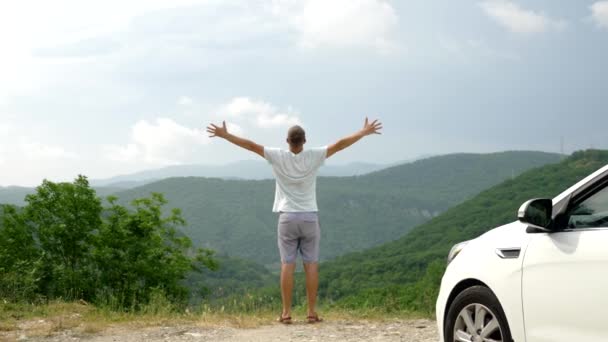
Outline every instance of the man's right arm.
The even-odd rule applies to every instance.
[[[376,120],[369,124],[368,118],[366,118],[363,128],[357,132],[349,136],[342,138],[332,145],[328,146],[327,155],[326,157],[328,158],[334,154],[350,146],[364,137],[368,135],[375,134],[381,134],[380,131],[382,128],[382,124]]]
[[[218,126],[214,124],[210,124],[207,128],[207,131],[210,135],[210,137],[220,137],[240,147],[255,153],[259,155],[263,158],[265,158],[264,147],[250,140],[239,137],[228,132],[225,121],[223,121],[222,126]]]

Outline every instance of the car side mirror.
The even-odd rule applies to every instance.
[[[534,199],[526,202],[521,206],[518,212],[518,220],[523,223],[528,225],[528,232],[548,232],[552,231],[552,220],[553,204],[551,199]]]

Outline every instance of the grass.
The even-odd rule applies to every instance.
[[[243,329],[251,329],[274,323],[279,313],[275,310],[261,309],[259,311],[242,313],[207,307],[202,307],[195,310],[188,309],[184,311],[156,310],[143,310],[135,313],[113,310],[77,302],[52,301],[45,304],[34,305],[30,304],[0,303],[0,339],[23,334],[32,337],[39,337],[50,336],[63,331],[69,330],[78,335],[94,335],[116,328],[141,329],[149,327],[166,326],[229,327]],[[405,320],[423,318],[429,318],[418,314],[403,312],[387,314],[382,310],[350,310],[326,307],[320,307],[319,312],[326,321],[351,321],[355,320],[378,321]],[[305,307],[297,306],[294,310],[292,315],[296,321],[304,320],[306,316],[306,311]]]

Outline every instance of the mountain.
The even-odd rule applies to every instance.
[[[10,186],[8,187],[0,187],[0,204],[13,204],[22,206],[25,202],[24,201],[25,196],[34,192],[34,189],[25,187]]]
[[[123,175],[101,180],[92,180],[91,184],[95,186],[108,186],[124,188],[131,188],[144,185],[159,180],[176,177],[199,177],[233,179],[248,179],[252,180],[271,179],[273,176],[267,162],[262,160],[247,160],[223,165],[182,165],[170,166],[158,169],[143,171],[127,175]],[[341,165],[326,165],[320,171],[320,176],[347,176],[360,175],[384,168],[386,165],[357,162]]]
[[[10,186],[8,187],[0,187],[0,204],[11,204],[19,206],[25,205],[25,198],[26,196],[35,192],[35,188]],[[125,189],[118,187],[111,187],[95,187],[98,196],[103,198],[111,194],[112,194]]]
[[[321,259],[327,260],[349,252],[357,251],[394,240],[404,235],[413,227],[421,224],[485,189],[532,168],[560,161],[561,155],[538,152],[502,152],[489,154],[458,154],[435,157],[393,167],[361,176],[341,177],[319,177],[317,186],[322,234],[321,247]],[[152,192],[163,193],[169,201],[169,207],[181,208],[188,225],[182,230],[198,245],[217,250],[221,253],[254,261],[269,266],[278,264],[278,254],[276,244],[276,214],[271,213],[274,190],[274,180],[232,180],[190,177],[167,179],[117,193],[123,204],[137,198],[147,196]]]
[[[429,221],[412,229],[410,233],[399,239],[370,249],[341,256],[320,265],[323,273],[320,284],[320,295],[335,300],[347,297],[346,301],[354,301],[359,305],[364,301],[368,303],[400,302],[399,293],[408,293],[402,289],[420,280],[429,264],[439,262],[444,264],[449,250],[455,243],[472,239],[493,228],[516,220],[517,209],[526,200],[539,197],[552,198],[570,186],[608,163],[608,151],[590,150],[576,153],[557,164],[552,164],[531,170],[482,192],[473,198],[450,209]],[[433,272],[437,275],[433,286],[437,286],[442,273]],[[432,307],[426,308],[432,311]]]

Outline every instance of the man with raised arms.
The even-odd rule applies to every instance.
[[[315,310],[317,295],[320,230],[316,197],[316,179],[318,170],[327,158],[359,141],[363,137],[374,134],[380,134],[383,125],[376,120],[370,123],[367,118],[362,129],[326,147],[314,148],[305,150],[306,137],[304,129],[297,125],[288,129],[287,138],[288,149],[270,148],[262,146],[250,140],[238,137],[228,132],[225,121],[220,125],[211,124],[206,128],[211,137],[219,137],[259,155],[270,163],[276,180],[276,186],[273,212],[279,213],[278,224],[278,244],[282,265],[280,279],[283,309],[278,321],[287,324],[292,323],[291,312],[295,265],[297,254],[301,254],[306,277],[306,288],[308,303],[307,322],[312,323],[322,322]]]

